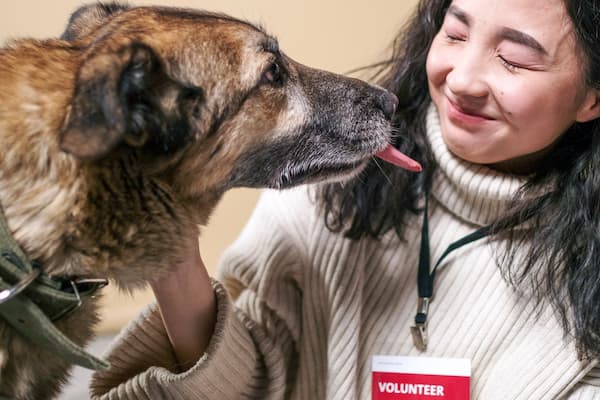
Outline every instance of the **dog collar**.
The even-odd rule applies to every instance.
[[[91,296],[100,288],[106,285],[107,281],[103,279],[58,279],[45,274],[37,263],[29,261],[12,236],[0,207],[0,317],[20,335],[31,342],[54,353],[70,363],[95,370],[108,368],[109,364],[105,361],[90,354],[66,337],[53,323],[69,314],[82,304],[83,299]]]

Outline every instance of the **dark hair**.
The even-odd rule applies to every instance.
[[[421,1],[412,17],[393,43],[393,56],[378,73],[378,83],[397,95],[399,102],[393,121],[394,131],[393,144],[404,153],[421,162],[425,167],[424,172],[420,174],[408,173],[391,165],[373,160],[359,178],[347,183],[334,183],[324,186],[321,194],[325,208],[325,217],[328,228],[333,231],[345,230],[346,236],[356,239],[365,235],[376,237],[393,228],[401,237],[408,213],[418,213],[418,201],[423,188],[429,186],[435,167],[435,161],[425,138],[425,116],[431,99],[428,90],[425,66],[428,50],[441,25],[450,0],[444,1]]]
[[[515,286],[528,285],[539,306],[548,302],[555,308],[565,330],[576,338],[579,357],[592,357],[600,354],[600,118],[584,123],[576,123],[564,133],[541,167],[516,194],[509,210],[493,225],[494,236],[508,239],[506,251],[498,257],[498,263],[506,279]],[[378,70],[377,82],[398,96],[400,102],[394,120],[394,146],[424,164],[424,173],[415,174],[372,160],[363,175],[343,184],[333,183],[323,186],[319,194],[324,208],[326,225],[331,230],[355,239],[366,236],[378,237],[393,228],[401,238],[409,214],[419,214],[419,198],[431,187],[431,179],[437,167],[426,139],[425,117],[430,101],[425,67],[427,54],[434,37],[440,29],[451,0],[421,0],[414,13],[395,40],[391,59]],[[568,14],[573,22],[581,56],[585,82],[589,87],[600,88],[600,0],[563,0]],[[533,227],[525,232],[514,228],[527,219]],[[517,254],[526,250],[525,257]]]

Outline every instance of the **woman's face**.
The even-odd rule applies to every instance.
[[[596,90],[587,90],[583,82],[583,68],[572,24],[562,0],[453,0],[442,27],[434,39],[427,60],[427,72],[431,97],[439,112],[443,138],[450,151],[465,160],[519,173],[531,172],[538,160],[574,121],[586,121],[600,116],[600,107]]]

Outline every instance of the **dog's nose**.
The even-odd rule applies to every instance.
[[[380,107],[383,111],[387,119],[391,119],[395,112],[399,102],[397,96],[390,92],[386,91],[380,95]]]

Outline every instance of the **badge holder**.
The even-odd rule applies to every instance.
[[[429,307],[430,297],[419,297],[417,305],[417,313],[415,317],[415,326],[411,326],[411,332],[413,340],[415,346],[419,351],[424,352],[427,350],[428,339],[427,330],[427,316]]]

